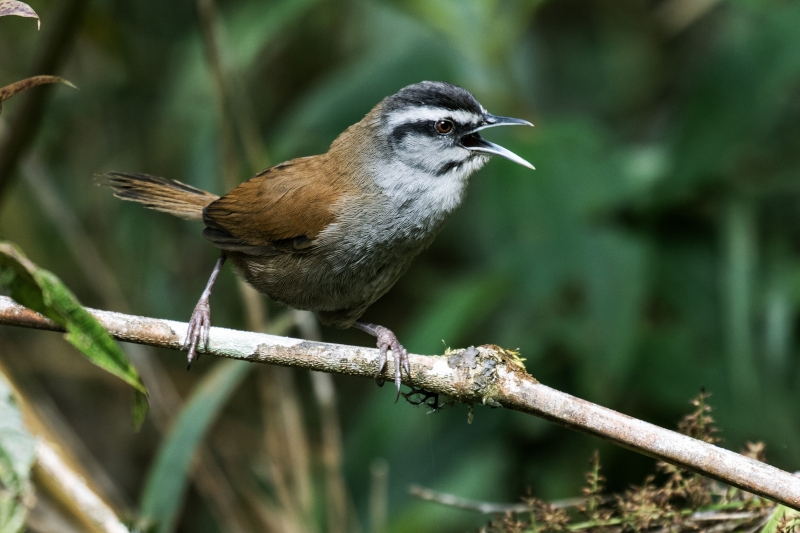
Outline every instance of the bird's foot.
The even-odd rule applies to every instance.
[[[199,345],[203,350],[207,350],[210,330],[210,305],[208,300],[201,299],[197,304],[192,314],[183,348],[184,350],[188,350],[187,359],[188,362],[187,369],[191,367],[192,362],[196,359],[199,360],[201,354],[197,350]]]
[[[396,402],[399,398],[401,390],[402,370],[404,370],[409,377],[411,373],[409,360],[407,350],[401,345],[396,336],[390,329],[379,325],[360,323],[356,323],[356,327],[376,337],[380,355],[378,363],[378,369],[375,377],[381,386],[383,382],[380,377],[387,364],[388,352],[391,349],[395,365],[394,380],[396,387]]]

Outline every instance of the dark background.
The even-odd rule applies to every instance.
[[[445,348],[491,343],[520,350],[529,371],[546,385],[672,429],[703,386],[710,393],[726,448],[739,449],[749,440],[764,440],[770,463],[793,472],[800,467],[798,335],[800,291],[800,3],[776,0],[386,1],[220,0],[215,21],[227,95],[223,114],[207,57],[195,2],[92,1],[63,46],[63,75],[80,88],[54,87],[30,148],[0,183],[0,233],[63,279],[87,306],[187,321],[217,256],[197,225],[121,202],[95,183],[94,174],[110,170],[142,172],[173,178],[221,194],[259,169],[291,158],[324,152],[339,132],[359,119],[382,98],[420,79],[443,80],[468,88],[491,113],[530,119],[536,128],[496,129],[486,135],[535,164],[535,172],[496,158],[473,178],[466,202],[404,278],[365,314],[365,319],[391,327],[414,353],[441,354]],[[611,489],[622,490],[654,469],[651,460],[523,414],[477,407],[471,426],[464,405],[435,414],[394,401],[392,387],[336,376],[349,531],[369,531],[370,471],[381,457],[388,462],[388,531],[470,531],[486,521],[479,515],[416,500],[406,492],[410,482],[488,501],[515,501],[528,489],[545,499],[578,496],[591,451],[598,448]],[[103,486],[132,513],[162,433],[149,421],[138,435],[130,429],[128,388],[81,359],[58,335],[2,328],[0,355],[41,403],[51,402],[110,479]],[[270,527],[240,490],[252,476],[269,513],[285,513],[264,470],[270,459],[269,410],[262,399],[270,370],[253,371],[229,402],[207,442],[254,530],[304,531],[294,526]],[[27,19],[0,18],[0,86],[28,76],[56,23],[60,2],[31,1],[43,20],[41,33]],[[306,372],[292,372],[308,438],[314,513],[307,530],[332,530],[326,522],[319,410]],[[237,279],[226,267],[211,300],[216,326],[247,328]],[[191,488],[178,531],[225,531],[211,499]],[[152,351],[183,397],[217,361],[207,356],[187,374],[183,353]],[[321,329],[326,341],[373,345],[363,332]],[[23,97],[4,102],[2,142],[19,134],[12,126]],[[269,302],[269,318],[278,320],[285,310]]]

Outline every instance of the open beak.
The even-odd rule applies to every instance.
[[[533,165],[519,156],[503,147],[484,139],[479,135],[478,131],[496,126],[519,125],[534,126],[530,122],[520,119],[505,117],[499,117],[486,113],[484,116],[484,123],[461,138],[461,146],[472,152],[481,153],[489,155],[497,155],[516,163],[531,169],[536,169]]]

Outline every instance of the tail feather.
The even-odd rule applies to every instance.
[[[219,198],[218,196],[174,180],[143,174],[134,174],[115,172],[111,172],[101,175],[104,184],[112,188],[115,196],[121,199],[140,203],[148,208],[167,213],[189,220],[202,220],[202,210],[209,204]]]

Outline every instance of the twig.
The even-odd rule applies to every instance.
[[[800,510],[800,478],[750,458],[622,414],[553,389],[538,382],[523,370],[512,356],[498,347],[488,345],[463,351],[452,351],[445,357],[410,355],[411,376],[403,379],[405,385],[448,396],[466,404],[480,403],[512,409],[544,418],[570,428],[600,437],[639,453],[665,461]],[[376,349],[324,343],[212,327],[208,353],[247,361],[297,367],[326,372],[373,378],[379,355]],[[105,328],[119,340],[180,350],[187,330],[187,323],[101,311],[89,310]],[[54,323],[4,297],[0,297],[0,324],[58,331]],[[382,376],[387,381],[392,379],[390,363]]]
[[[512,512],[513,513],[521,513],[529,511],[528,505],[521,503],[510,504],[504,503],[496,503],[474,500],[436,491],[416,485],[412,485],[408,488],[410,494],[420,499],[466,510],[476,511],[485,514],[492,514]]]
[[[501,503],[487,502],[465,498],[416,485],[412,485],[408,488],[410,494],[420,499],[433,502],[452,507],[479,512],[485,514],[489,514],[522,513],[531,511],[529,505],[524,503]],[[575,507],[585,502],[587,498],[580,497],[557,500],[549,503],[553,508],[560,509]]]
[[[533,507],[525,503],[496,503],[474,500],[436,491],[416,485],[411,485],[408,492],[417,498],[447,506],[486,514],[529,513],[533,512]],[[723,522],[702,530],[707,532],[716,531],[730,531],[741,525],[741,521],[754,519],[764,514],[763,508],[760,512],[745,511],[729,512],[717,510],[708,510],[693,512],[685,518],[686,524],[693,530],[702,529],[697,523],[710,522]],[[587,497],[576,497],[549,502],[549,506],[556,509],[563,509],[585,505],[587,501]],[[620,522],[618,518],[611,518],[602,523],[592,520],[578,524],[571,525],[568,529],[573,530],[593,529],[598,526],[609,525],[613,522],[617,526]],[[665,533],[675,530],[673,525],[655,530],[647,529],[653,533]],[[607,496],[601,499],[607,503],[614,500],[614,496]]]

